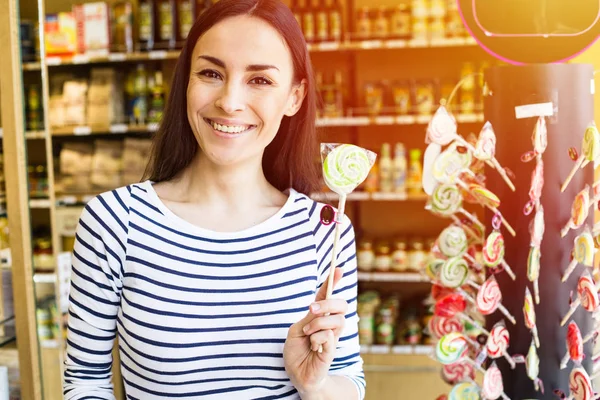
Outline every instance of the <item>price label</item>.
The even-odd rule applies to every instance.
[[[69,205],[76,204],[77,200],[78,199],[74,196],[63,196],[57,201],[60,203],[65,205]]]
[[[395,120],[396,119],[392,116],[380,116],[375,118],[375,124],[380,125],[390,125],[394,124]]]
[[[363,49],[372,49],[381,48],[382,46],[382,42],[377,40],[370,40],[366,41],[361,41],[359,47]]]
[[[49,65],[59,65],[63,62],[62,61],[60,57],[47,57],[46,60],[46,64]]]
[[[167,52],[165,51],[152,51],[148,53],[149,60],[150,59],[166,59],[167,57]]]
[[[529,104],[515,107],[516,118],[519,119],[535,117],[545,117],[543,116],[551,117],[554,113],[553,106],[553,102],[548,102],[544,103]]]
[[[128,130],[128,126],[125,124],[114,124],[110,126],[109,131],[112,133],[126,133]]]
[[[108,60],[112,62],[116,62],[125,61],[126,59],[126,54],[124,53],[112,53],[108,55]]]
[[[392,49],[399,48],[406,48],[408,45],[408,41],[406,40],[389,40],[385,42],[384,43],[384,47]]]
[[[78,136],[83,135],[90,135],[92,131],[90,126],[78,126],[73,129],[73,134]]]
[[[147,125],[147,131],[152,132],[153,132],[157,131],[159,126],[158,123],[152,123]]]
[[[71,61],[72,61],[73,64],[83,64],[88,63],[90,62],[90,58],[88,55],[84,54],[78,54],[74,56],[73,56]]]
[[[406,125],[414,124],[415,123],[415,119],[413,116],[409,115],[403,115],[396,117],[396,122],[397,124]]]
[[[393,346],[392,348],[392,352],[393,354],[408,355],[412,353],[412,348],[411,346],[403,345],[399,345],[397,346]]]
[[[370,351],[373,354],[386,354],[390,353],[390,347],[385,345],[372,345]]]
[[[318,49],[322,51],[334,51],[339,49],[340,48],[340,44],[337,42],[324,42],[318,44]]]

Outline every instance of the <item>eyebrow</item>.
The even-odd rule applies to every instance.
[[[255,64],[246,66],[246,71],[251,72],[262,71],[270,69],[274,69],[278,71],[280,69],[273,65],[263,64]],[[220,67],[225,69],[226,67],[225,63],[221,60],[215,57],[210,56],[206,55],[201,55],[197,58],[204,59]]]

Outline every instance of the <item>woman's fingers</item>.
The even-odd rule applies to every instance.
[[[336,314],[341,314],[345,315],[348,308],[348,304],[346,300],[342,299],[338,299],[330,298],[332,299],[324,300],[312,303],[310,307],[310,312],[315,315]]]
[[[345,323],[345,318],[343,314],[337,314],[333,315],[317,317],[310,322],[304,326],[303,330],[304,334],[308,336],[312,335],[317,332],[321,331],[330,330],[334,333],[336,337],[340,336],[343,330]]]
[[[335,338],[334,334],[332,330],[322,330],[315,333],[310,336],[311,348],[314,351],[318,351],[321,346],[324,352],[327,353],[335,350]]]

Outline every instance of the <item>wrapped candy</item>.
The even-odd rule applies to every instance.
[[[470,362],[458,362],[453,364],[443,365],[441,374],[443,380],[447,383],[451,385],[455,385],[459,383],[470,381],[475,379],[475,370],[473,366]]]
[[[577,194],[573,202],[571,210],[571,217],[568,222],[565,226],[561,231],[561,237],[563,237],[572,229],[577,229],[581,227],[585,222],[588,216],[590,202],[589,191],[589,185],[586,185],[584,189]]]
[[[470,184],[469,189],[470,193],[477,199],[479,203],[493,212],[500,219],[502,223],[512,236],[517,235],[511,225],[507,222],[498,210],[498,208],[496,208],[500,206],[500,200],[494,193],[480,185],[474,184]]]
[[[453,332],[442,337],[438,342],[435,348],[435,357],[441,364],[447,365],[456,363],[468,355],[469,347],[469,340],[462,334],[457,332]]]
[[[587,267],[593,267],[594,257],[596,250],[594,244],[594,238],[587,227],[583,232],[576,236],[574,240],[573,253],[573,258],[564,273],[562,278],[562,282],[565,282],[578,264],[579,263]]]
[[[462,333],[464,330],[464,325],[458,318],[454,317],[446,317],[435,315],[429,319],[428,324],[428,331],[430,335],[437,339],[439,339],[449,333],[454,332]]]
[[[446,318],[453,318],[455,317],[467,322],[487,334],[490,334],[484,328],[465,313],[466,307],[466,301],[464,295],[460,293],[451,293],[437,300],[437,301],[434,307],[434,315]]]
[[[577,298],[571,305],[569,310],[562,320],[560,326],[564,326],[569,319],[581,304],[586,311],[594,313],[598,308],[600,304],[598,294],[598,288],[589,272],[586,270],[581,276],[578,281],[577,288]]]
[[[536,322],[536,316],[533,301],[530,290],[527,286],[526,288],[523,311],[524,315],[525,324],[531,331],[534,338],[535,344],[538,349],[540,346],[539,339]]]
[[[459,226],[453,225],[444,229],[440,235],[436,243],[436,247],[440,250],[444,257],[463,257],[478,269],[483,269],[472,256],[468,254],[467,250],[468,246],[468,238],[463,228]]]
[[[496,136],[491,124],[488,120],[481,130],[476,145],[474,155],[477,159],[484,161],[489,165],[496,169],[512,191],[516,190],[506,171],[499,163],[495,157],[496,141]]]
[[[477,384],[464,382],[456,385],[452,389],[449,395],[448,400],[481,400],[480,388]]]
[[[480,287],[475,284],[471,284],[478,289],[478,291],[475,304],[479,312],[483,315],[492,315],[496,310],[500,310],[513,324],[516,324],[516,320],[502,304],[502,294],[497,281],[492,274]]]
[[[534,341],[530,345],[528,353],[526,359],[526,369],[528,377],[534,382],[534,386],[536,391],[543,391],[543,386],[542,382],[539,378],[539,359]]]
[[[567,352],[561,361],[560,367],[562,369],[566,368],[570,358],[574,362],[576,366],[580,366],[584,358],[583,341],[580,330],[578,326],[575,322],[571,322],[568,327],[566,342],[567,346]]]
[[[600,157],[600,134],[594,122],[592,122],[586,129],[582,143],[582,148],[581,146],[582,153],[577,159],[570,173],[561,187],[561,192],[564,192],[578,169],[583,169],[588,163],[597,161]],[[576,153],[575,149],[569,149],[570,155]]]
[[[446,184],[440,184],[435,188],[430,200],[426,206],[426,209],[430,210],[435,214],[440,216],[453,218],[456,222],[460,224],[455,215],[456,213],[460,212],[481,229],[484,230],[483,225],[477,219],[477,218],[462,208],[462,197],[458,188],[456,185]]]
[[[501,372],[494,362],[484,373],[482,389],[482,397],[485,399],[497,399],[501,397],[506,400],[510,398],[503,393],[503,380]]]
[[[533,283],[535,300],[536,304],[540,304],[539,286],[538,282],[540,270],[540,263],[541,253],[540,249],[541,243],[545,229],[544,214],[543,206],[540,204],[536,212],[535,216],[530,225],[530,238],[531,236],[530,245],[531,245],[527,263],[527,278]]]
[[[329,273],[326,298],[331,298],[333,287],[333,282],[337,257],[337,248],[341,232],[341,226],[345,208],[346,196],[353,191],[366,179],[376,159],[376,154],[372,152],[357,146],[349,144],[328,144],[324,143],[320,145],[323,164],[323,177],[327,185],[331,190],[339,195],[339,200],[338,211],[336,217],[336,226],[334,240],[332,250],[332,256]],[[319,347],[319,352],[322,352],[322,347]]]
[[[510,335],[503,321],[500,321],[493,326],[487,339],[484,349],[477,357],[476,362],[480,364],[484,361],[486,357],[490,357],[492,359],[497,359],[503,356],[507,361],[513,370],[516,365],[514,360],[507,352],[510,342]]]
[[[497,216],[495,216],[492,222],[492,224],[495,230],[488,236],[482,248],[482,252],[484,263],[487,267],[494,269],[501,265],[513,280],[515,280],[516,276],[508,264],[504,260],[505,249],[503,236],[497,228],[499,227]]]
[[[457,143],[453,143],[448,148],[441,152],[435,160],[433,164],[432,172],[433,176],[438,182],[443,183],[466,185],[464,181],[460,178],[463,173],[475,175],[469,169],[473,158],[469,152],[459,152]]]

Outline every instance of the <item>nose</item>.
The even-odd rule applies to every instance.
[[[221,109],[228,114],[233,114],[236,112],[245,110],[245,93],[242,85],[236,82],[228,81],[222,87],[222,89],[217,98],[215,103],[216,107]]]

